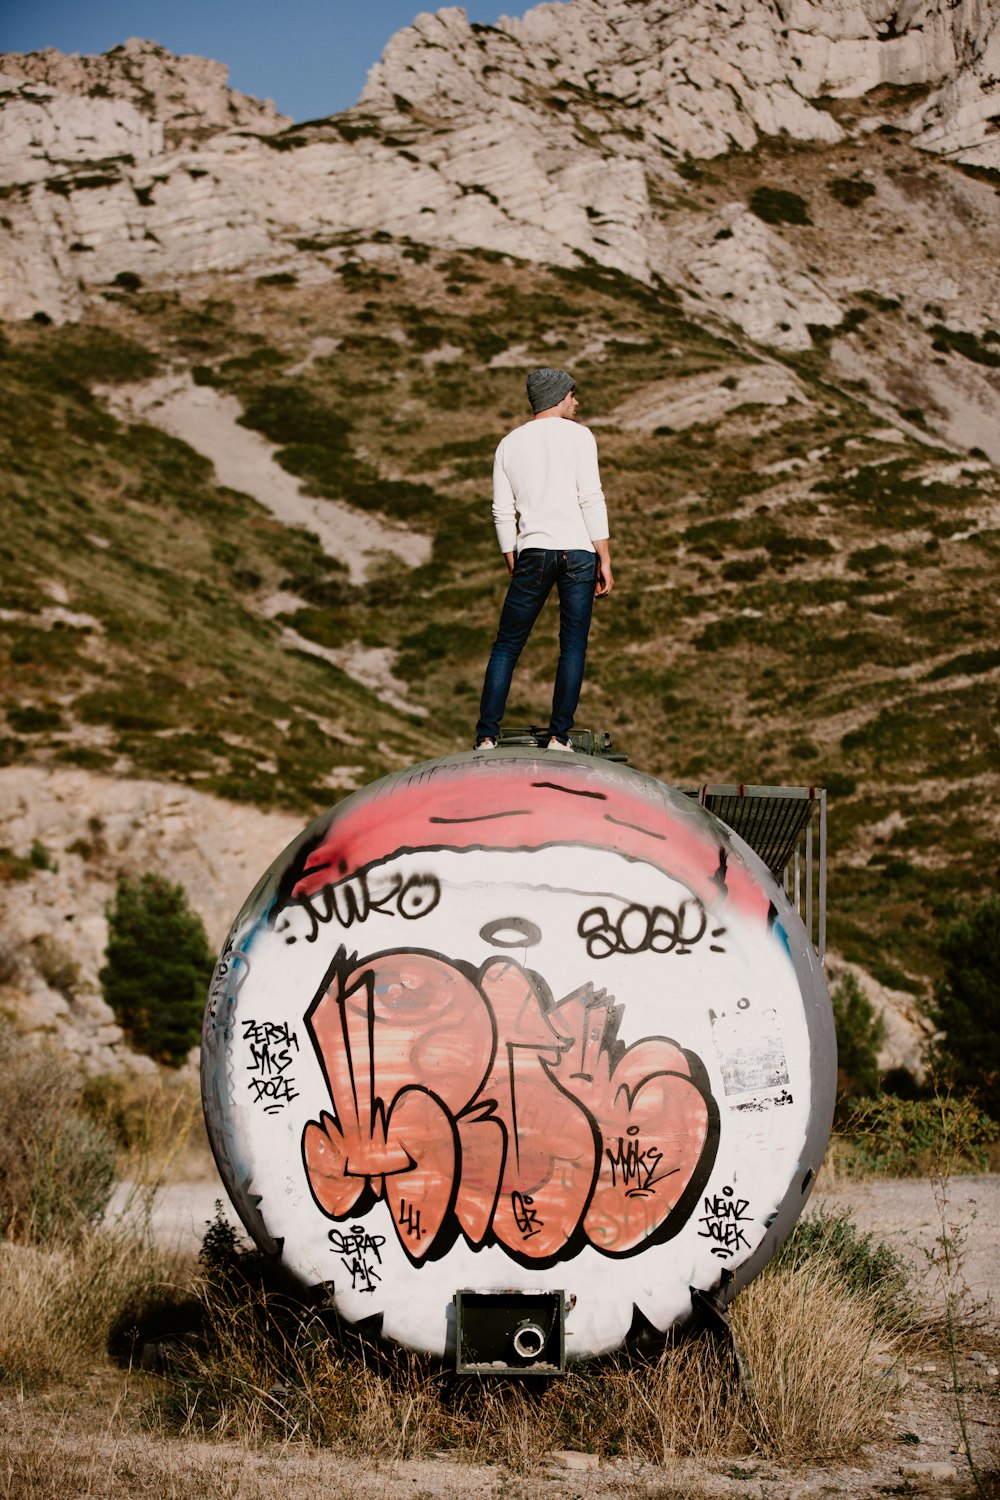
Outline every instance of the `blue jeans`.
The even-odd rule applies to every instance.
[[[581,693],[588,636],[594,603],[598,561],[596,553],[583,550],[524,549],[517,557],[485,676],[476,739],[497,738],[517,660],[554,583],[557,588],[560,606],[559,655],[548,735],[567,740]]]

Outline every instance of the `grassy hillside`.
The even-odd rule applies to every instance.
[[[194,283],[179,291],[113,291],[85,323],[65,329],[29,324],[8,328],[0,362],[0,440],[10,493],[0,548],[5,760],[54,761],[189,782],[227,796],[311,812],[386,769],[470,744],[482,674],[505,582],[489,515],[489,466],[498,436],[524,418],[523,372],[536,362],[567,365],[579,381],[582,420],[595,425],[613,520],[617,591],[597,613],[580,723],[610,729],[637,767],[680,785],[712,780],[827,784],[831,793],[831,942],[885,982],[919,990],[934,967],[934,925],[958,900],[985,894],[997,881],[997,586],[999,474],[986,460],[920,441],[922,414],[899,401],[895,428],[866,385],[839,375],[830,330],[816,329],[811,352],[779,356],[683,309],[675,293],[594,268],[542,270],[481,252],[447,254],[376,237],[323,285],[299,286],[292,276]],[[217,487],[210,464],[177,440],[110,415],[101,387],[179,368],[241,400],[247,423],[280,447],[279,460],[311,489],[433,532],[432,561],[411,571],[389,560],[358,588],[308,534],[285,528],[251,499]],[[854,349],[873,358],[887,347],[943,362],[987,358],[1000,344],[977,338],[961,348],[937,313],[887,293],[884,260],[877,289],[859,288],[847,314]],[[283,626],[324,646],[389,646],[427,720],[400,714],[343,672],[282,642]],[[748,196],[753,173],[801,186],[825,156],[814,150],[717,163],[692,181],[691,194]],[[539,625],[519,671],[507,723],[545,719],[555,647],[555,611]],[[850,206],[828,192],[802,229],[832,261],[856,252],[864,192]],[[697,387],[741,403],[694,426],[656,420],[654,413]],[[797,399],[766,405],[753,390],[776,372],[797,382]],[[266,601],[287,595],[275,619]]]

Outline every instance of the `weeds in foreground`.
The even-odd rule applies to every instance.
[[[573,1366],[565,1376],[548,1382],[461,1380],[435,1363],[398,1350],[387,1353],[337,1335],[322,1308],[304,1313],[276,1286],[251,1288],[252,1253],[239,1252],[228,1277],[209,1279],[202,1288],[207,1336],[164,1381],[154,1414],[166,1431],[254,1444],[268,1438],[341,1448],[371,1460],[417,1458],[446,1449],[469,1461],[497,1463],[527,1473],[554,1448],[572,1448],[660,1463],[674,1456],[758,1454],[775,1458],[844,1457],[876,1435],[895,1392],[891,1300],[846,1273],[843,1261],[827,1246],[768,1268],[738,1299],[732,1314],[744,1366],[739,1378],[731,1350],[706,1337],[681,1337],[657,1357],[625,1354]],[[866,1240],[855,1254],[855,1268],[870,1252]]]
[[[72,1244],[54,1247],[0,1244],[0,1381],[26,1387],[77,1377],[105,1359],[110,1327],[128,1306],[146,1302],[176,1283],[178,1267],[171,1258],[154,1249],[143,1235],[121,1230],[87,1232]]]
[[[937,1088],[930,1098],[906,1099],[887,1094],[861,1101],[846,1124],[844,1133],[849,1143],[849,1154],[840,1161],[849,1176],[926,1176],[933,1180],[945,1164],[948,1179],[959,1171],[988,1171],[992,1149],[1000,1134],[1000,1126],[980,1109],[974,1096]]]
[[[875,1295],[848,1291],[835,1262],[822,1254],[796,1267],[780,1266],[758,1278],[734,1304],[734,1323],[747,1371],[744,1422],[751,1449],[772,1458],[792,1459],[845,1457],[878,1434],[898,1388],[894,1374],[896,1341],[879,1331],[881,1318]]]
[[[115,1142],[103,1127],[78,1108],[82,1087],[79,1073],[65,1054],[33,1045],[29,1041],[6,1034],[0,1037],[0,1232],[9,1239],[41,1245],[54,1238],[65,1240],[85,1234],[102,1218],[111,1194],[116,1162]]]
[[[811,1260],[821,1257],[833,1271],[847,1292],[872,1301],[879,1323],[890,1333],[905,1333],[922,1321],[922,1308],[914,1299],[906,1262],[895,1250],[875,1238],[873,1232],[862,1233],[847,1210],[836,1211],[820,1205],[799,1222],[778,1253],[775,1265],[787,1270],[807,1269]]]
[[[468,1461],[497,1463],[526,1474],[560,1446],[661,1464],[674,1457],[755,1455],[783,1460],[846,1457],[878,1433],[895,1394],[893,1371],[902,1290],[891,1253],[832,1218],[794,1234],[788,1250],[741,1293],[731,1310],[741,1357],[707,1336],[680,1337],[657,1356],[626,1353],[572,1367],[564,1377],[546,1381],[465,1380],[427,1359],[372,1347],[338,1326],[331,1308],[302,1306],[259,1253],[241,1248],[233,1232],[209,1234],[200,1278],[185,1282],[142,1232],[121,1222],[58,1247],[0,1246],[0,1377],[22,1389],[91,1374],[109,1346],[122,1364],[161,1372],[128,1397],[122,1430],[135,1432],[137,1422],[162,1433],[256,1448],[270,1441],[347,1452],[355,1463],[422,1457],[445,1450]]]
[[[967,1228],[953,1217],[951,1207],[951,1181],[963,1158],[965,1145],[962,1133],[954,1124],[954,1095],[936,1088],[932,1104],[938,1111],[940,1123],[936,1138],[936,1149],[928,1170],[940,1230],[932,1247],[926,1252],[943,1305],[943,1317],[952,1383],[955,1417],[962,1449],[977,1494],[984,1500],[997,1494],[996,1481],[983,1472],[973,1451],[959,1361],[962,1336],[975,1312],[963,1269],[967,1235]],[[959,1106],[969,1103],[966,1099],[958,1098]]]

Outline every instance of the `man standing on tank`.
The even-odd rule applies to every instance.
[[[495,749],[516,662],[554,583],[560,606],[559,654],[547,740],[548,750],[571,751],[570,733],[581,690],[594,598],[608,596],[613,588],[607,511],[599,473],[596,442],[590,430],[575,422],[578,403],[574,379],[561,369],[539,368],[527,375],[527,393],[534,417],[504,437],[496,450],[493,474],[493,513],[499,545],[511,578],[485,676],[475,748]]]

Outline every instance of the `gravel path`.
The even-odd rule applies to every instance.
[[[931,1183],[925,1179],[876,1180],[842,1185],[826,1190],[818,1186],[811,1205],[814,1211],[823,1205],[834,1212],[848,1210],[858,1226],[898,1251],[913,1269],[915,1286],[931,1307],[941,1308],[944,1290],[939,1270],[942,1235],[948,1234],[958,1249],[959,1275],[985,1326],[1000,1334],[1000,1309],[995,1300],[1000,1244],[1000,1174],[953,1177],[943,1197],[939,1202]]]

